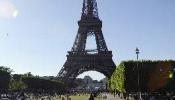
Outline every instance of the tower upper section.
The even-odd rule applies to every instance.
[[[97,4],[96,0],[84,0],[83,3],[82,13],[81,20],[88,20],[99,19],[98,15],[98,11]]]

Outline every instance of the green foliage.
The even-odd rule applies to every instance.
[[[10,81],[10,86],[9,87],[11,91],[16,91],[25,89],[27,87],[25,83],[21,81],[13,80]]]
[[[26,85],[23,81],[22,83],[22,79],[23,75],[18,74],[14,74],[13,76],[12,74],[12,79],[11,79],[9,88],[11,91],[15,91],[22,90],[26,88]]]
[[[23,75],[25,77],[34,77],[31,72],[28,72]]]
[[[11,77],[11,72],[13,71],[9,68],[2,66],[0,66],[0,93],[5,92],[8,90]]]
[[[52,91],[57,92],[64,91],[65,89],[65,85],[63,83],[56,81],[49,80],[38,78],[40,77],[23,77],[22,80],[27,86],[28,91],[29,90],[34,90],[35,91],[42,90],[44,92]]]
[[[23,75],[17,74],[12,75],[14,77],[11,77],[11,74],[12,70],[11,69],[6,67],[0,66],[0,93],[3,93],[8,91],[8,90],[12,91],[16,91],[26,89],[30,91],[31,89],[31,93],[33,91],[37,92],[37,91],[49,93],[52,92],[59,92],[57,93],[64,91],[65,91],[66,86],[63,83],[56,81],[49,80],[43,79],[38,76],[34,76],[29,72]]]
[[[171,91],[169,90],[175,90],[174,86],[171,84],[173,84],[175,80],[173,80],[169,78],[169,74],[172,70],[173,67],[171,66],[175,66],[175,61],[170,60],[160,61],[155,61],[147,60],[149,61],[142,60],[144,61],[125,61],[123,62],[118,66],[109,80],[111,90],[117,90],[121,92],[136,92],[139,90],[143,92],[161,92],[161,90]],[[139,76],[139,86],[138,83],[138,74]]]
[[[125,77],[124,76],[125,70],[124,63],[121,63],[116,69],[113,73],[113,74],[110,79],[110,89],[113,90],[117,90],[121,92],[125,92],[124,83]]]
[[[155,61],[129,61],[128,62],[124,62],[125,64],[125,70],[126,68],[125,75],[125,79],[126,77],[125,84],[125,88],[127,92],[137,92],[139,90],[143,92],[145,92],[149,90],[148,84],[149,84],[150,77],[151,75],[149,74],[153,73],[154,70],[156,66],[156,63],[158,63],[157,61],[153,62]],[[139,84],[138,85],[138,81],[139,79]],[[139,78],[138,77],[139,74]]]
[[[170,78],[169,81],[164,88],[159,91],[164,91],[165,90],[169,92],[173,92],[171,93],[175,94],[175,71],[174,70],[169,74],[172,74],[172,77],[168,77]],[[175,66],[174,65],[174,67],[175,67]]]

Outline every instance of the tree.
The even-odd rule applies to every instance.
[[[4,93],[5,92],[9,89],[9,85],[11,77],[11,72],[13,71],[9,68],[2,66],[0,66],[0,93]]]
[[[9,87],[11,91],[17,91],[22,90],[26,88],[26,84],[22,81],[22,77],[23,75],[18,74],[14,74],[10,82],[10,86]]]
[[[30,72],[25,73],[23,76],[28,77],[33,77],[32,73]]]
[[[27,86],[27,90],[32,91],[39,92],[43,91],[42,92],[50,93],[54,93],[55,92],[60,93],[64,91],[65,91],[65,85],[63,83],[56,81],[43,79],[38,77],[33,77],[35,76],[31,77],[26,77],[25,75],[22,79],[22,80]]]

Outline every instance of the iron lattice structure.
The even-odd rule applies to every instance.
[[[76,36],[76,38],[72,48],[71,51],[68,51],[67,59],[60,72],[59,72],[57,77],[61,79],[63,81],[65,81],[69,79],[74,79],[80,74],[86,71],[91,71],[89,70],[97,71],[104,74],[105,76],[109,78],[112,74],[115,69],[116,66],[112,59],[112,51],[108,51],[102,32],[101,27],[102,29],[102,22],[99,18],[98,13],[97,4],[96,0],[84,0],[83,4],[81,20],[79,21],[78,22],[79,27],[78,32]],[[95,36],[96,43],[97,47],[97,49],[90,50],[86,50],[86,40],[88,36]]]

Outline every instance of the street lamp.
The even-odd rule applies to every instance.
[[[135,52],[136,50],[137,59],[137,63],[138,61],[138,56],[140,52],[138,48],[136,48]]]
[[[141,96],[140,85],[140,69],[138,65],[138,60],[139,54],[140,52],[138,48],[136,48],[135,53],[136,51],[137,59],[137,65],[138,77],[137,82],[138,80],[138,100],[142,100]]]

